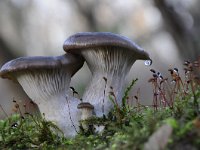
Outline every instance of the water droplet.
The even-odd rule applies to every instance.
[[[152,64],[152,60],[145,60],[144,64],[147,66],[150,66]]]

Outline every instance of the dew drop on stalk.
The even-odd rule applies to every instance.
[[[150,66],[152,64],[152,60],[145,60],[144,64],[147,66]]]

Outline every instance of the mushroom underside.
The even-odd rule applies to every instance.
[[[71,78],[71,73],[70,75],[69,71],[65,68],[61,69],[52,69],[54,70],[47,69],[23,71],[16,73],[16,77],[18,81],[24,90],[27,94],[38,106],[41,113],[42,114],[44,114],[45,119],[46,119],[53,122],[64,132],[65,136],[70,137],[72,137],[76,135],[76,130],[78,130],[79,123],[80,117],[80,112],[77,108],[77,106],[80,102],[81,101],[75,98],[71,98],[67,96],[67,92]],[[70,117],[71,114],[71,119]]]
[[[102,47],[104,48],[86,49],[82,49],[81,53],[85,59],[92,73],[92,79],[87,88],[83,96],[83,101],[88,102],[94,105],[94,110],[97,116],[103,116],[101,115],[106,114],[113,108],[113,104],[109,98],[110,93],[112,90],[114,94],[115,94],[118,105],[121,105],[122,93],[125,78],[129,71],[132,65],[137,59],[137,52],[135,55],[134,52],[124,50],[124,49],[117,47]]]

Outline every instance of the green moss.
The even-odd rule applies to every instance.
[[[128,93],[134,84],[136,80],[133,81],[126,91],[123,100],[124,104],[122,108],[114,107],[107,117],[98,118],[94,117],[87,120],[81,121],[89,126],[87,130],[81,129],[79,134],[73,139],[64,138],[62,132],[51,122],[45,120],[40,116],[28,114],[23,116],[19,114],[15,114],[4,120],[0,120],[0,149],[68,149],[66,150],[75,149],[114,149],[143,149],[144,144],[153,133],[163,124],[168,124],[173,127],[173,133],[166,148],[167,149],[179,149],[183,148],[185,144],[193,148],[200,148],[200,117],[199,119],[200,89],[199,85],[195,90],[195,94],[190,90],[187,94],[183,94],[180,89],[173,101],[173,107],[144,106],[140,104],[136,107],[131,107],[125,104],[128,97]],[[105,129],[99,133],[94,129],[95,125],[100,125],[105,126]]]

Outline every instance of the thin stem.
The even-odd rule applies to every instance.
[[[194,88],[193,81],[191,81],[191,87],[194,99],[194,106],[196,110],[196,111],[199,115],[199,106],[195,92]]]
[[[19,112],[20,116],[23,117],[23,115],[19,105],[13,96],[13,101],[15,104],[15,106]]]
[[[71,123],[72,121],[72,126],[73,126],[77,134],[78,132],[75,126],[71,116],[69,104],[69,101],[66,96],[67,105],[69,110],[70,111],[68,111],[70,119]]]
[[[105,82],[105,85],[103,94],[103,98],[102,111],[103,115],[105,115],[104,110],[105,97],[107,85],[107,79],[108,78],[104,77],[103,78]]]

